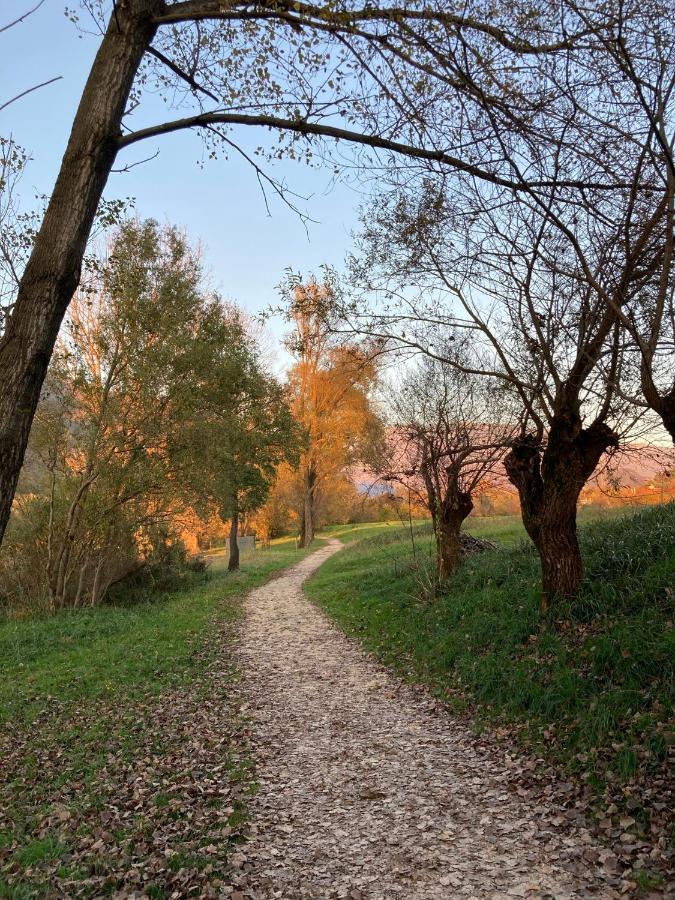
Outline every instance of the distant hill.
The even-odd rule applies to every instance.
[[[581,495],[580,504],[598,503],[605,505],[628,503],[650,504],[675,499],[675,448],[657,447],[636,444],[618,455],[605,457]],[[517,491],[507,478],[503,465],[499,465],[483,485],[484,502],[477,504],[477,511],[483,514],[502,514],[516,511],[518,506]],[[380,480],[377,475],[363,467],[353,467],[350,474],[359,493],[376,496],[393,491],[392,485]]]

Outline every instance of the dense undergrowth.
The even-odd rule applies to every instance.
[[[142,599],[138,586],[112,603],[96,608],[0,622],[0,648],[4,669],[0,687],[0,752],[4,763],[0,782],[0,897],[101,896],[138,891],[157,900],[179,890],[180,897],[217,887],[245,817],[245,788],[247,759],[229,703],[233,673],[229,658],[230,627],[238,617],[241,598],[252,588],[303,556],[287,541],[243,560],[240,573],[227,574],[225,557],[214,559],[207,573],[185,573],[168,593],[157,586]]]
[[[675,503],[627,516],[585,524],[579,529],[586,574],[582,592],[574,602],[559,603],[544,614],[540,605],[538,560],[531,543],[519,540],[520,528],[513,520],[473,520],[469,530],[502,543],[498,550],[466,558],[453,581],[434,598],[423,590],[426,583],[419,570],[430,564],[431,543],[428,526],[418,526],[410,529],[372,527],[361,540],[358,529],[338,536],[353,542],[341,553],[329,560],[307,585],[308,595],[323,606],[347,632],[404,676],[426,683],[453,706],[470,709],[476,720],[500,726],[537,752],[555,758],[600,790],[604,786],[663,778],[667,751],[667,731],[673,703],[673,606],[675,587]]]

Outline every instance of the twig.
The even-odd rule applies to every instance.
[[[63,76],[57,76],[53,78],[32,87],[20,93],[4,103],[5,104],[0,105],[0,111],[4,110],[7,106],[38,89],[62,79]]]
[[[127,164],[120,168],[115,168],[111,169],[111,173],[125,173],[138,166],[153,160],[159,156],[160,151],[158,149],[155,153],[150,156],[132,163]]]
[[[38,10],[43,4],[46,0],[39,0],[39,2],[31,9],[11,22],[4,26],[0,27],[0,33],[1,33],[16,25],[21,23],[29,16]]]

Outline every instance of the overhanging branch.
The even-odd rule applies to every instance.
[[[348,32],[350,27],[358,23],[390,23],[394,25],[404,22],[417,22],[434,24],[459,30],[472,30],[490,37],[506,49],[519,54],[539,54],[555,52],[571,48],[576,42],[590,33],[590,29],[568,36],[564,40],[538,45],[508,34],[505,30],[475,18],[432,9],[410,9],[403,6],[393,6],[388,9],[369,7],[347,11],[330,10],[328,6],[295,1],[279,0],[274,5],[242,3],[224,3],[220,0],[185,0],[169,5],[164,13],[154,19],[158,25],[210,19],[292,19],[297,26],[318,27]]]
[[[238,125],[263,127],[300,134],[308,137],[315,136],[340,140],[408,157],[442,164],[483,181],[515,191],[528,191],[551,188],[588,189],[614,191],[625,186],[618,183],[591,183],[580,180],[541,180],[526,182],[514,181],[469,163],[442,150],[420,147],[391,140],[383,137],[301,119],[289,119],[266,115],[251,115],[226,112],[210,112],[157,124],[119,137],[118,144],[120,149],[148,138],[194,128],[208,128],[214,125]]]

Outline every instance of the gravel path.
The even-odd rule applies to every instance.
[[[260,789],[252,801],[253,827],[250,843],[244,848],[239,896],[249,898],[351,898],[423,900],[430,898],[615,898],[619,894],[601,877],[599,867],[584,860],[600,858],[589,834],[554,827],[534,806],[519,799],[514,790],[514,774],[503,754],[482,746],[462,723],[434,714],[429,698],[406,687],[370,660],[302,595],[301,583],[341,546],[335,540],[275,580],[249,594],[239,653],[243,676],[244,711],[251,721],[253,750]]]

